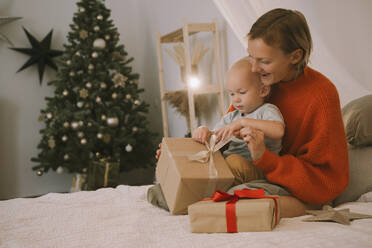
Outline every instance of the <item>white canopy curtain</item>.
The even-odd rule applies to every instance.
[[[231,27],[245,48],[247,48],[247,41],[245,37],[249,31],[252,24],[256,21],[259,16],[272,9],[277,8],[293,9],[301,11],[307,19],[313,39],[314,48],[310,60],[310,66],[327,76],[336,86],[339,92],[342,106],[354,99],[368,94],[372,94],[372,78],[370,72],[372,69],[371,58],[372,60],[372,18],[370,14],[372,10],[372,1],[368,0],[358,0],[354,1],[342,0],[266,0],[214,0],[216,5]]]

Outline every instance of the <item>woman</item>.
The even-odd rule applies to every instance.
[[[282,149],[279,155],[270,152],[265,146],[263,132],[254,128],[238,127],[241,136],[246,141],[254,160],[254,164],[264,173],[266,180],[254,181],[233,187],[230,191],[243,188],[263,188],[270,194],[280,194],[281,217],[292,217],[304,215],[306,209],[318,208],[337,197],[347,186],[349,178],[348,156],[346,140],[342,119],[339,98],[336,88],[325,76],[307,66],[312,48],[312,41],[309,29],[305,18],[300,12],[283,9],[274,9],[261,16],[253,25],[248,35],[248,51],[253,73],[257,71],[263,84],[272,86],[272,94],[268,101],[277,106],[283,115],[286,126],[283,140]],[[230,130],[230,135],[238,130]]]

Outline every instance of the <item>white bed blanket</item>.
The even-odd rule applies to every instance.
[[[151,206],[146,200],[146,192],[149,186],[119,186],[115,189],[109,188],[102,189],[95,191],[87,191],[65,194],[50,193],[39,198],[27,199],[20,198],[6,201],[0,201],[0,247],[13,248],[72,247],[123,247],[136,248],[159,247],[163,248],[170,247],[188,248],[207,247],[220,248],[241,247],[264,248],[269,247],[282,248],[301,247],[333,247],[372,247],[372,219],[354,220],[350,226],[327,222],[304,222],[300,221],[306,216],[288,219],[282,219],[278,226],[271,232],[259,232],[228,234],[194,234],[190,232],[188,216],[171,216],[168,212]],[[343,205],[338,208],[350,208],[351,211],[368,214],[372,214],[372,202],[351,202]]]

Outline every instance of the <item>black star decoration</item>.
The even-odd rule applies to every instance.
[[[40,85],[41,85],[45,68],[46,64],[57,71],[57,67],[52,58],[61,55],[63,51],[50,49],[52,35],[53,29],[47,34],[41,42],[37,40],[24,28],[23,28],[32,47],[30,48],[10,48],[10,49],[32,56],[17,72],[19,72],[30,66],[34,64],[38,64],[39,79]]]

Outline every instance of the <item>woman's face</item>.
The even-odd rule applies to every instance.
[[[252,67],[252,71],[259,73],[262,83],[266,85],[271,85],[277,83],[281,81],[289,81],[294,79],[296,75],[296,71],[293,65],[293,58],[292,54],[285,54],[281,49],[267,45],[260,37],[256,39],[248,39],[248,49],[247,49]]]

